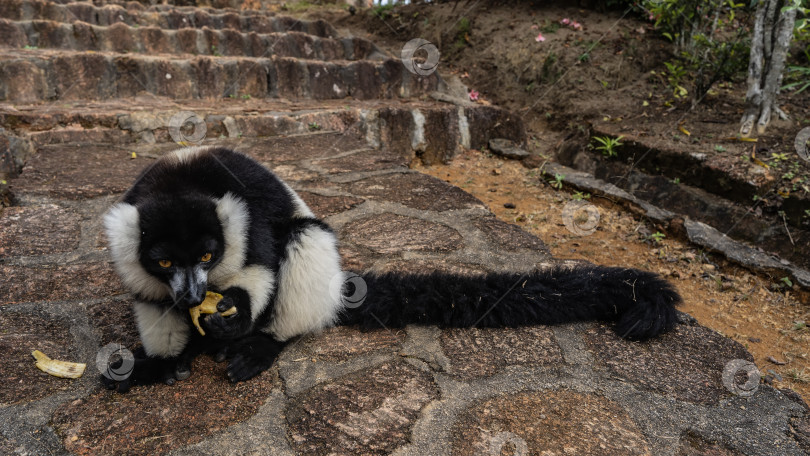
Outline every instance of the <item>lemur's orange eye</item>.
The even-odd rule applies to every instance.
[[[157,263],[163,268],[167,268],[171,267],[172,263],[170,260],[167,260],[163,259],[165,260],[161,260]]]
[[[212,256],[211,252],[204,254],[200,259],[201,262],[208,262],[211,260]]]

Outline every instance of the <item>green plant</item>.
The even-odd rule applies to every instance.
[[[321,130],[322,126],[315,122],[313,122],[308,124],[308,127],[310,131],[316,131]]]
[[[784,286],[788,288],[792,288],[793,287],[793,283],[790,279],[789,277],[784,277],[780,279],[780,282],[782,282]]]
[[[558,61],[558,56],[554,51],[550,51],[546,56],[543,62],[541,73],[541,78],[543,81],[554,82],[557,80],[560,74],[557,70],[556,65]]]
[[[576,192],[572,194],[571,198],[574,200],[578,201],[585,200],[589,199],[592,196],[588,193],[584,193],[577,191]]]
[[[564,174],[560,174],[556,173],[554,177],[554,181],[550,181],[551,186],[559,190],[562,189],[563,183],[565,176]]]
[[[556,32],[561,26],[560,22],[545,20],[543,25],[539,28],[541,33],[548,34],[556,33]]]
[[[391,11],[392,11],[395,5],[393,4],[389,4],[383,5],[381,4],[371,9],[372,14],[384,20],[388,18],[392,15]]]
[[[472,26],[470,21],[467,17],[463,17],[457,22],[456,33],[455,48],[458,49],[464,48],[470,41],[470,35],[472,30]]]
[[[219,57],[223,56],[222,55],[219,51],[218,53],[217,47],[214,45],[211,46],[212,55]]]
[[[681,85],[688,75],[687,70],[676,62],[663,62],[667,68],[666,75],[668,83],[673,92],[673,95],[677,98],[681,98],[688,95],[688,90]]]
[[[687,70],[692,87],[692,105],[700,102],[716,82],[729,79],[747,68],[749,55],[747,39],[750,29],[747,25],[747,21],[737,16],[743,13],[749,15],[753,8],[743,3],[737,3],[733,0],[644,0],[641,5],[655,20],[655,26],[662,36],[673,42],[677,49],[677,61]],[[684,87],[683,80],[677,86]]]
[[[727,150],[721,145],[715,145],[714,150],[718,152],[724,152]]]
[[[681,183],[680,178],[676,178],[678,177],[674,178],[673,177],[672,182],[674,184],[679,184]]]
[[[661,232],[658,232],[648,235],[648,239],[652,241],[656,244],[660,243],[666,236],[662,233]]]
[[[786,77],[789,80],[795,81],[785,85],[780,89],[785,90],[794,90],[797,95],[810,87],[810,66],[805,67],[799,66],[791,66],[787,68]],[[805,52],[810,52],[810,44],[808,48]],[[807,59],[810,59],[809,55]]]
[[[601,151],[604,156],[609,157],[615,157],[617,154],[617,149],[623,144],[619,141],[624,137],[622,136],[615,138],[607,136],[602,137],[596,137],[592,138],[591,147],[595,150]]]
[[[787,154],[783,153],[771,153],[771,160],[777,163],[777,164],[788,160],[788,158]]]

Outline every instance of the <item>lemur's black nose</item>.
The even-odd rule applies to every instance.
[[[199,305],[205,299],[207,288],[207,281],[205,277],[201,277],[193,268],[188,268],[180,273],[183,277],[177,277],[175,282],[172,285],[174,289],[176,298],[175,298],[177,305],[183,308],[189,308]]]

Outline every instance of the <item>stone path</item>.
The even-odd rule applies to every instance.
[[[372,454],[433,455],[506,454],[800,455],[810,453],[810,410],[795,393],[748,380],[742,368],[723,381],[724,368],[753,360],[744,347],[703,327],[683,323],[672,333],[643,344],[619,340],[604,324],[589,324],[511,329],[444,329],[425,327],[361,332],[353,328],[335,328],[291,343],[273,368],[245,384],[228,384],[223,366],[203,356],[194,363],[192,377],[173,386],[155,385],[120,395],[102,389],[94,365],[99,348],[114,342],[131,348],[138,344],[128,296],[112,270],[100,226],[100,216],[154,158],[176,147],[167,128],[178,111],[195,112],[206,137],[201,143],[227,145],[255,157],[290,183],[312,208],[338,231],[346,269],[411,272],[438,269],[464,274],[498,270],[525,271],[554,264],[541,240],[493,217],[481,202],[458,188],[407,168],[412,159],[443,160],[460,147],[482,147],[492,136],[522,141],[523,126],[508,113],[493,107],[440,103],[425,97],[322,100],[311,91],[289,98],[270,94],[230,98],[224,89],[215,99],[190,92],[162,94],[157,84],[110,100],[92,96],[34,98],[20,101],[4,91],[0,115],[7,178],[17,204],[0,212],[0,438],[0,454],[274,454]],[[208,18],[211,29],[239,29],[254,22],[298,24],[293,20],[231,10],[148,8],[135,4],[95,6],[87,2],[4,1],[0,15],[27,34],[33,20],[48,20],[52,30],[90,26],[110,27],[147,17],[158,30],[174,30],[183,17]],[[54,85],[46,63],[85,54],[62,50],[5,48],[0,53],[0,68],[41,68],[43,86],[25,93],[49,94]],[[78,380],[56,379],[36,370],[30,351],[38,348],[53,357],[89,363],[87,373]],[[333,28],[323,24],[298,27],[308,35]],[[149,65],[189,60],[181,53]],[[102,59],[111,65],[123,57],[111,51]]]

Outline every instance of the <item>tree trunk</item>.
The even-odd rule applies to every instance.
[[[760,0],[756,15],[749,62],[748,89],[746,96],[747,109],[741,120],[740,134],[744,137],[750,136],[756,122],[758,134],[763,134],[770,122],[773,111],[783,114],[778,108],[777,101],[787,54],[792,36],[797,11],[794,7],[782,12],[783,8],[794,2],[790,0]]]

